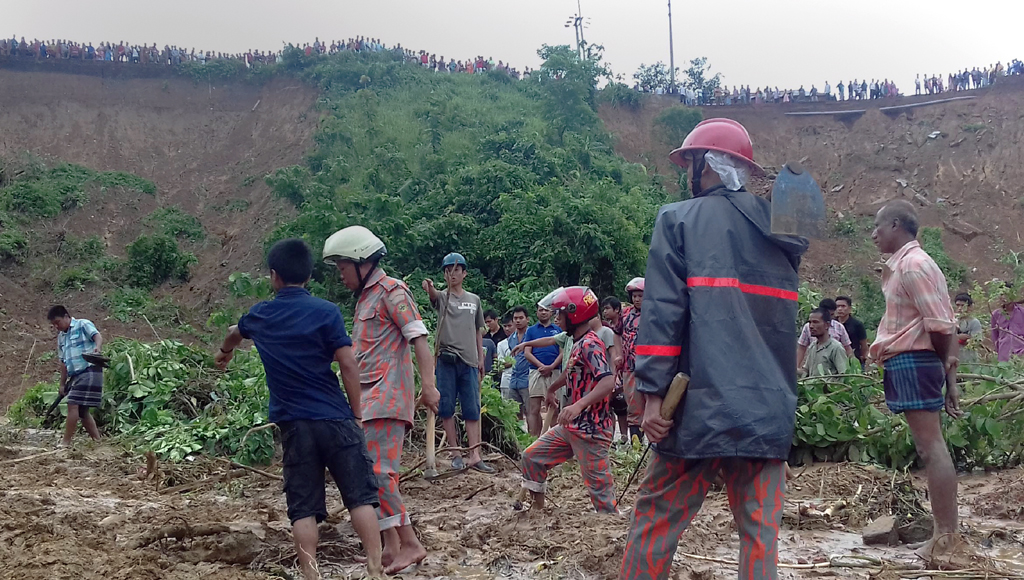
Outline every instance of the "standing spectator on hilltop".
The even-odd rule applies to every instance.
[[[841,79],[837,86],[838,98],[839,102],[844,100],[844,85]]]
[[[866,98],[868,94],[868,84],[866,80],[862,80],[860,87],[860,99],[862,100]]]
[[[825,97],[826,102],[827,101],[831,101],[832,100],[831,95],[831,87],[828,81],[826,81],[823,92]]]
[[[921,86],[921,82],[920,75],[918,74],[915,79],[915,95],[921,95],[922,93]]]
[[[1000,362],[1008,362],[1012,357],[1024,355],[1024,308],[1019,300],[1013,300],[1007,293],[1003,294],[1001,308],[993,312],[991,316],[991,339]]]
[[[86,354],[99,354],[103,343],[103,337],[90,320],[73,318],[64,306],[58,305],[50,308],[47,315],[48,321],[58,331],[57,342],[57,353],[60,364],[60,377],[59,392],[60,396],[67,395],[67,419],[62,445],[69,446],[76,431],[79,419],[91,438],[97,441],[101,438],[95,422],[89,411],[90,408],[98,408],[102,401],[103,372],[101,367],[92,365],[82,357]]]
[[[843,325],[850,339],[853,351],[853,356],[861,362],[862,367],[866,365],[866,358],[868,350],[867,333],[865,328],[862,322],[852,316],[852,299],[848,296],[838,296],[835,300],[836,305],[835,318]]]

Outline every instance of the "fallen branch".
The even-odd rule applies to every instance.
[[[19,458],[0,461],[0,465],[13,464],[31,460],[42,457],[56,454],[64,450],[63,448],[60,448],[49,451]]]
[[[244,435],[241,441],[240,445],[244,445],[245,442],[248,436],[254,433],[271,428],[277,427],[276,423],[268,423],[263,425],[249,429]]]
[[[248,466],[226,459],[217,457],[216,460],[229,464],[232,467],[246,470],[274,480],[283,481],[283,476],[277,475]]]
[[[185,525],[167,525],[143,534],[127,544],[127,549],[136,549],[144,547],[161,540],[170,538],[177,539],[182,539],[213,535],[232,531],[230,525],[219,523],[212,524],[202,524],[194,526]]]
[[[494,487],[495,483],[491,483],[476,490],[471,493],[466,497],[465,497],[464,501],[468,501],[474,497],[481,492]]]
[[[778,563],[778,568],[801,570],[808,570],[832,568],[865,568],[879,570],[883,569],[892,570],[920,570],[919,566],[912,564],[907,564],[882,560],[871,556],[853,555],[842,556],[834,555],[824,562],[810,563],[806,564]],[[696,555],[694,554],[682,553],[681,555],[687,558],[735,567],[739,567],[739,563],[735,561]]]
[[[180,485],[165,489],[160,491],[160,495],[176,493],[181,493],[194,490],[210,484],[227,482],[235,478],[245,475],[246,471],[242,469],[233,469],[222,474],[187,484]]]

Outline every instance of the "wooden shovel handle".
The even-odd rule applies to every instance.
[[[427,409],[427,415],[426,438],[426,469],[436,469],[436,450],[435,446],[436,416],[434,411]]]
[[[681,372],[676,374],[672,381],[661,406],[661,417],[665,420],[671,420],[688,387],[690,377]]]

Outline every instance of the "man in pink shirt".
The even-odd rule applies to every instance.
[[[886,204],[877,214],[872,238],[882,254],[891,254],[884,267],[882,288],[886,302],[886,310],[878,328],[877,338],[870,348],[871,358],[884,365],[884,386],[886,402],[892,413],[903,413],[914,440],[917,452],[925,466],[934,518],[934,535],[916,553],[930,563],[950,553],[958,546],[957,480],[955,470],[941,431],[939,411],[944,407],[949,415],[956,418],[961,416],[956,378],[958,360],[954,337],[956,320],[951,305],[944,276],[932,258],[922,250],[917,240],[918,218],[914,207],[903,199]]]

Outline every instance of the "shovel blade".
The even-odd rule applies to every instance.
[[[820,188],[810,173],[797,165],[786,164],[781,170],[773,185],[771,203],[771,233],[779,235],[790,235],[811,238],[825,238],[827,226],[824,197]]]

